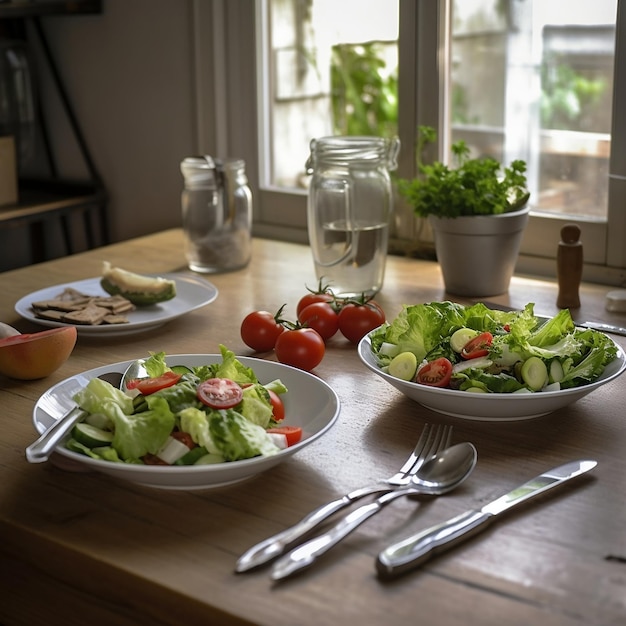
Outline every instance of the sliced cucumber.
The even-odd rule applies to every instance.
[[[417,370],[417,357],[411,352],[402,352],[393,358],[388,367],[389,374],[402,380],[409,381],[413,379]]]
[[[532,391],[539,391],[544,387],[548,380],[548,372],[545,364],[539,357],[533,356],[524,361],[521,367],[521,375],[524,382]]]
[[[463,327],[454,332],[450,338],[450,346],[455,352],[460,354],[463,348],[468,342],[479,334],[478,331],[468,328]]]
[[[553,359],[550,364],[549,379],[551,383],[560,383],[563,379],[564,375],[564,371],[561,363],[557,359]]]
[[[72,431],[72,435],[77,442],[87,447],[92,448],[106,446],[110,445],[113,440],[113,432],[104,430],[86,423],[82,422],[75,425]]]
[[[183,375],[188,373],[192,373],[192,369],[184,365],[175,365],[170,368],[175,373]]]
[[[472,386],[465,390],[466,392],[473,393],[488,393],[485,389],[480,387],[474,386]]]

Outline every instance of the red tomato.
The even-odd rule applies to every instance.
[[[317,331],[310,328],[298,328],[294,329],[289,329],[280,335],[276,343],[275,352],[277,357],[280,362],[286,364],[308,371],[314,369],[321,361],[325,352],[325,346],[324,341]]]
[[[241,402],[243,395],[243,391],[240,385],[230,379],[222,378],[212,378],[204,381],[197,387],[197,396],[200,401],[211,408],[218,409],[226,409],[234,407]]]
[[[426,385],[437,387],[446,387],[450,381],[453,369],[452,363],[446,357],[441,357],[426,364],[419,369],[415,377],[416,382]]]
[[[292,446],[300,441],[302,437],[302,428],[294,426],[283,426],[279,427],[271,428],[265,432],[272,433],[283,434],[286,438],[288,446]]]
[[[128,381],[127,386],[128,389],[137,389],[143,396],[148,395],[165,388],[172,386],[180,381],[182,375],[172,371],[168,371],[158,377],[138,379],[132,379]]]
[[[315,302],[305,307],[298,315],[298,319],[300,323],[316,330],[325,341],[331,338],[337,331],[339,327],[338,315],[333,308],[328,302]]]
[[[285,417],[285,410],[283,402],[279,395],[272,390],[268,390],[273,411],[273,419],[276,421],[282,421]]]
[[[158,465],[167,466],[170,465],[155,455],[151,454],[147,454],[142,457],[144,464],[149,465]]]
[[[493,336],[490,332],[485,331],[470,340],[462,349],[461,354],[462,358],[467,359],[467,360],[485,356],[489,354],[489,348],[492,344],[493,340]]]
[[[249,347],[258,352],[265,352],[273,350],[275,346],[277,338],[282,334],[285,329],[277,320],[280,312],[275,316],[266,311],[254,311],[247,315],[242,322],[240,331],[242,339]]]
[[[375,302],[371,300],[363,304],[357,303],[349,303],[342,307],[338,315],[339,330],[350,342],[357,344],[367,333],[383,324],[386,318],[383,309]]]
[[[183,444],[190,449],[194,448],[197,444],[193,440],[190,434],[180,431],[175,431],[171,433],[171,437],[177,440]]]
[[[300,300],[297,305],[296,312],[299,319],[299,317],[301,312],[308,306],[314,303],[324,302],[329,303],[333,301],[333,295],[325,291],[323,292],[312,292],[303,296]]]

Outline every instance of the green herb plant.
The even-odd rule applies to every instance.
[[[412,207],[418,216],[425,217],[431,215],[451,218],[470,215],[493,215],[520,210],[527,202],[530,195],[527,189],[526,164],[523,160],[514,160],[509,167],[502,167],[498,161],[490,157],[470,158],[470,150],[465,141],[461,140],[452,145],[452,150],[457,166],[453,169],[439,161],[429,164],[424,164],[421,159],[425,146],[436,141],[436,130],[428,126],[420,126],[416,151],[416,161],[418,172],[418,178],[398,180],[398,191]]]

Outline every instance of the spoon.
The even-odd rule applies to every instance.
[[[48,460],[55,448],[72,429],[74,425],[84,419],[87,413],[78,406],[75,406],[61,416],[57,418],[55,422],[35,441],[26,448],[26,457],[29,463],[40,463]],[[116,387],[119,386],[123,376],[117,372],[110,372],[102,374],[98,377]],[[51,417],[55,417],[51,410],[47,410]]]
[[[347,515],[328,531],[295,548],[275,563],[270,576],[274,580],[283,579],[300,570],[310,566],[320,556],[326,552],[366,520],[378,512],[391,501],[400,497],[420,494],[437,496],[449,492],[464,482],[474,469],[477,459],[477,451],[471,443],[465,442],[448,448],[425,463],[418,471],[409,485],[386,493],[370,503],[359,507]]]
[[[132,396],[133,390],[128,390],[128,382],[131,380],[150,377],[145,367],[143,358],[138,360],[133,361],[126,369],[121,379],[120,388],[123,391],[128,393],[130,391]],[[134,390],[136,394],[138,392]]]

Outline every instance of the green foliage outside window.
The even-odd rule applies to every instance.
[[[333,46],[331,70],[332,105],[334,133],[338,135],[358,135],[391,137],[397,134],[398,112],[398,87],[397,70],[389,72],[384,58],[382,45],[379,41],[361,44],[340,44]]]

